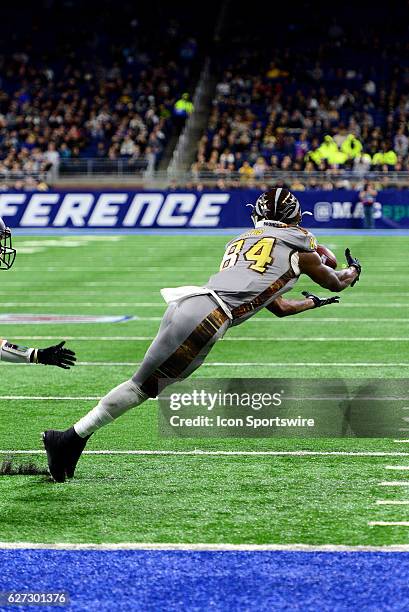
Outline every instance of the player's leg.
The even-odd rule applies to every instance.
[[[98,405],[89,412],[74,425],[74,429],[80,437],[85,438],[89,436],[98,429],[116,419],[128,410],[141,404],[148,398],[148,394],[142,390],[141,385],[129,379],[116,387],[110,391],[99,401]],[[141,367],[149,358],[153,351],[153,346],[157,355],[166,354],[167,345],[172,346],[172,340],[175,333],[175,328],[180,326],[183,322],[175,317],[175,312],[177,309],[177,304],[171,304],[167,309],[162,320],[157,334],[150,346],[144,357]],[[153,368],[157,365],[154,363]]]
[[[140,367],[132,378],[133,382],[150,397],[157,397],[159,390],[159,381],[162,388],[172,382],[186,378],[201,365],[215,343],[223,336],[230,325],[230,320],[227,316],[211,297],[206,295],[193,297],[176,303],[171,319],[171,324],[162,331],[154,340],[148,350]]]
[[[159,380],[171,380],[184,378],[197,368],[203,361],[213,345],[225,332],[230,320],[209,296],[196,296],[171,305],[166,312],[158,333],[145,355],[142,364],[132,378],[118,386],[101,399],[98,405],[73,426],[80,437],[85,437],[122,415],[126,411],[141,404],[149,397],[157,397]]]
[[[158,333],[148,350],[140,367],[133,377],[112,390],[100,400],[99,404],[72,427],[64,432],[50,430],[44,434],[44,443],[47,451],[50,470],[56,480],[65,481],[65,475],[72,477],[78,460],[90,435],[98,429],[117,418],[129,409],[141,404],[149,397],[157,397],[159,380],[168,379],[170,383],[175,379],[183,379],[200,366],[216,341],[223,336],[230,323],[228,317],[209,296],[196,296],[171,305],[166,312]],[[61,458],[61,450],[64,446],[65,454]]]

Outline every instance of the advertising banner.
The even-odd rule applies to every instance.
[[[251,209],[245,205],[254,203],[260,194],[258,190],[243,189],[228,191],[81,191],[9,192],[0,194],[0,214],[11,228],[107,228],[111,229],[158,228],[176,229],[181,228],[233,228],[249,226]],[[362,228],[364,211],[357,192],[352,190],[339,190],[327,191],[315,190],[313,191],[295,192],[301,203],[303,211],[312,213],[303,219],[303,226],[314,228]],[[376,228],[409,228],[409,190],[385,190],[379,192],[373,207],[373,214]]]

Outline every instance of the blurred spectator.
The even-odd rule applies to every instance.
[[[357,155],[354,159],[353,164],[353,169],[354,173],[360,176],[364,176],[370,169],[372,161],[371,156],[367,153]]]
[[[174,103],[174,115],[176,120],[176,124],[180,129],[185,122],[188,116],[191,115],[194,110],[194,106],[190,99],[190,95],[186,92]]]
[[[254,173],[254,177],[259,180],[263,179],[268,167],[266,162],[264,158],[260,156],[258,156],[256,161],[253,167]]]
[[[377,195],[377,191],[373,188],[372,184],[368,182],[365,185],[363,189],[359,194],[359,201],[363,204],[364,214],[364,221],[363,221],[365,229],[373,229],[375,225],[374,222],[373,210]]]
[[[372,164],[382,169],[386,166],[386,170],[388,170],[388,167],[394,168],[398,162],[398,158],[395,151],[391,147],[389,142],[382,142],[381,150],[374,154],[372,160]]]
[[[44,158],[48,163],[53,176],[57,176],[60,160],[60,154],[57,150],[56,146],[54,142],[50,142],[48,146],[47,150],[44,155]]]
[[[239,169],[240,178],[244,181],[254,177],[255,172],[254,170],[247,161],[244,161],[242,165]]]
[[[401,157],[406,157],[408,153],[409,144],[409,140],[405,132],[405,127],[401,125],[398,129],[394,139],[394,149],[397,155]]]
[[[376,84],[373,80],[369,79],[364,85],[364,90],[367,94],[371,96],[375,95],[376,91]]]

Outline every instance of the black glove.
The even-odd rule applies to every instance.
[[[347,261],[348,267],[355,267],[358,273],[358,275],[350,285],[352,288],[359,279],[361,271],[361,265],[358,259],[352,257],[349,249],[348,247],[345,251],[345,256]]]
[[[63,341],[57,345],[37,350],[37,362],[46,365],[53,365],[65,369],[70,369],[70,367],[75,365],[76,358],[74,352],[63,347],[66,341]]]
[[[315,307],[319,307],[334,303],[339,303],[340,298],[338,297],[340,296],[333,296],[329,298],[321,298],[310,293],[306,291],[302,291],[302,295],[306,298],[312,299],[315,305]]]

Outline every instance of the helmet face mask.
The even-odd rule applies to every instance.
[[[2,219],[0,217],[0,270],[6,270],[11,268],[14,262],[16,255],[16,251],[12,245],[12,238],[10,229],[6,227]]]

